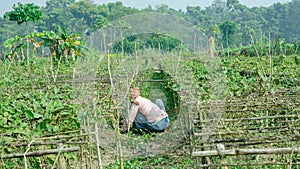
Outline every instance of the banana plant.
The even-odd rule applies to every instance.
[[[3,45],[5,47],[10,49],[7,53],[6,51],[6,56],[7,56],[9,60],[22,60],[24,61],[23,49],[26,45],[24,41],[24,37],[20,36],[16,36],[13,38],[11,38],[5,41]],[[22,59],[20,56],[21,53]]]
[[[33,46],[33,52],[35,53],[37,49],[41,47],[42,46],[46,46],[50,48],[50,54],[53,60],[56,61],[66,61],[71,59],[75,61],[77,57],[82,56],[82,51],[86,49],[85,44],[81,39],[81,38],[80,34],[72,34],[68,35],[65,29],[62,29],[60,33],[56,33],[52,31],[34,32],[29,34],[25,36],[17,36],[13,38],[9,39],[4,42],[4,47],[8,48],[11,50],[10,51],[7,55],[11,58],[15,56],[17,56],[17,52],[20,52],[20,46],[24,46],[25,41],[28,40]]]

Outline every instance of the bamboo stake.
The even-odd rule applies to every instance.
[[[94,135],[94,132],[90,132],[92,133],[81,134],[73,135],[60,135],[45,137],[35,138],[35,142],[39,140],[51,140],[60,139],[73,138],[82,137],[86,137],[92,135]],[[26,141],[26,139],[17,139],[19,140],[15,140],[18,141]]]
[[[225,139],[205,141],[200,141],[200,140],[196,143],[205,143],[210,144],[212,145],[208,147],[211,147],[215,145],[213,144],[220,143],[226,143],[226,146],[230,147],[231,146],[251,145],[263,144],[272,143],[279,143],[284,142],[288,140],[289,141],[299,141],[299,137],[297,137],[285,138],[287,137],[285,134],[284,136],[278,137],[260,137],[260,139],[253,139],[249,138],[245,139]],[[202,146],[196,146],[199,147],[204,147]]]
[[[56,154],[60,152],[75,152],[80,150],[81,149],[77,146],[75,147],[65,148],[59,149],[43,150],[42,150],[31,152],[26,153],[26,157],[40,156],[52,154]],[[22,153],[15,153],[13,154],[0,154],[0,158],[2,159],[11,158],[17,158],[24,157],[24,154]]]
[[[272,56],[270,51],[271,47],[270,32],[269,33],[269,58],[270,72],[269,79],[270,77],[270,85],[273,86],[272,82],[273,74],[273,65]]]
[[[293,115],[284,115],[270,116],[266,116],[254,117],[244,118],[228,119],[222,119],[222,122],[228,122],[245,121],[249,121],[254,120],[252,121],[259,120],[270,119],[287,118],[300,118],[300,115],[296,114],[291,114]],[[205,123],[208,123],[213,121],[213,119],[209,119],[207,120],[203,120],[200,122]],[[194,122],[199,122],[201,121],[199,120],[194,120]],[[242,110],[241,112],[243,112]],[[285,121],[287,121],[286,119]]]
[[[25,169],[27,169],[27,161],[26,156],[29,150],[30,150],[30,146],[34,141],[33,139],[27,146],[27,148],[23,156],[24,157],[24,161]]]
[[[63,154],[61,157],[61,153],[60,151],[57,155],[53,165],[51,169],[54,169],[57,162],[58,160],[58,168],[61,169],[66,169],[66,167],[65,160]],[[58,150],[59,149],[63,148],[63,144],[62,143],[58,143],[57,146]]]
[[[272,148],[254,149],[244,149],[226,150],[220,150],[220,153],[224,155],[225,156],[230,156],[245,155],[249,155],[268,154],[285,154],[296,153],[300,153],[300,147],[296,147],[298,148]],[[194,157],[204,157],[219,156],[219,152],[216,150],[212,150],[214,151],[203,151],[193,152],[192,155]]]
[[[98,166],[100,169],[102,169],[102,163],[100,149],[99,133],[98,127],[98,123],[96,120],[95,125],[95,137],[97,150]],[[95,101],[93,102],[94,114],[95,119],[97,119],[97,115]]]
[[[115,130],[117,145],[119,159],[120,165],[120,169],[123,169],[124,168],[122,154],[122,147],[120,138],[120,134],[119,123],[120,114],[118,110],[115,111],[117,111],[116,115],[117,113],[117,117]]]
[[[221,164],[225,164],[226,165],[227,164],[226,159],[226,158],[221,152],[221,151],[225,151],[225,146],[222,144],[217,144],[217,152],[218,152],[221,159]],[[222,169],[228,169],[227,166],[222,166]]]
[[[230,166],[234,167],[239,166],[248,166],[246,167],[255,166],[272,165],[286,165],[289,163],[285,162],[264,162],[252,163],[246,162],[248,163],[243,163],[227,164],[203,164],[198,166],[196,166],[200,168],[213,167],[213,168],[225,166]],[[300,163],[298,162],[296,163],[290,163],[294,166],[300,165]]]
[[[73,144],[73,145],[77,144],[81,145],[82,144],[87,144],[90,142],[86,141],[59,141],[57,142],[35,142],[31,144],[31,146],[35,146],[50,145],[57,145],[57,144],[62,142],[67,145],[68,144]],[[29,144],[23,143],[19,144],[15,144],[11,143],[10,145],[12,146],[19,147],[28,145]]]
[[[237,130],[237,131],[221,132],[209,132],[195,133],[195,136],[205,136],[220,135],[234,135],[249,134],[254,134],[258,132],[258,131],[259,130],[255,130],[251,131],[245,130]],[[265,130],[260,130],[259,132],[262,133],[269,133],[269,130],[267,130],[263,129]],[[281,129],[283,130],[279,130],[282,132],[290,131],[290,129],[286,128]],[[293,128],[296,130],[300,130],[300,128]]]

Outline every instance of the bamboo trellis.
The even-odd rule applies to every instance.
[[[93,156],[94,153],[92,152],[96,145],[89,140],[94,137],[96,133],[80,134],[76,134],[79,132],[75,131],[68,134],[45,137],[41,137],[35,138],[30,141],[23,139],[16,139],[11,142],[9,146],[7,144],[6,147],[14,148],[14,153],[6,154],[0,154],[0,158],[3,162],[5,160],[12,159],[23,158],[26,167],[28,162],[30,165],[30,161],[25,159],[36,158],[40,163],[40,168],[47,168],[51,167],[66,168],[72,167],[73,168],[90,168],[91,165],[96,165],[97,160]],[[45,157],[51,155],[55,160],[51,165],[49,164],[51,159]],[[22,168],[25,166],[17,166]],[[70,153],[73,155],[66,155]],[[24,151],[24,146],[26,148]]]
[[[299,92],[283,92],[279,93],[253,94],[248,96],[233,98],[217,102],[205,102],[200,105],[197,117],[194,121],[194,137],[192,143],[192,157],[201,157],[199,167],[234,166],[249,166],[262,164],[260,166],[273,165],[282,165],[289,166],[298,165],[300,149],[299,140],[300,142],[300,97]],[[211,117],[211,114],[219,114],[219,117]]]

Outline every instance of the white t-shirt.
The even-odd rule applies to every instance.
[[[129,113],[129,123],[132,124],[136,116],[137,112],[139,112],[144,115],[148,122],[150,123],[154,123],[159,121],[169,116],[168,115],[168,114],[162,110],[155,104],[148,99],[140,96],[138,96],[134,101],[134,103],[133,103]]]

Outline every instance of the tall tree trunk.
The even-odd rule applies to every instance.
[[[27,44],[26,51],[26,55],[27,63],[29,66],[29,40],[30,39],[26,38],[26,46]],[[28,24],[26,21],[26,32],[28,35]]]

